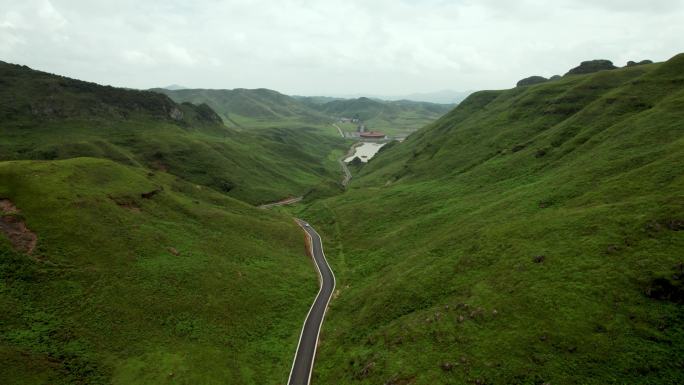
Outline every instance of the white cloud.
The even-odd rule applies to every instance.
[[[45,27],[53,30],[65,28],[67,21],[60,12],[58,12],[49,0],[44,0],[38,5],[38,9],[37,13],[41,22],[41,27]]]
[[[156,64],[156,61],[150,56],[142,52],[134,50],[126,50],[122,52],[122,56],[124,60],[132,65],[136,65],[149,66]]]
[[[563,73],[583,59],[608,58],[620,65],[631,59],[664,60],[684,50],[680,36],[684,36],[684,0],[558,0],[552,4],[539,0],[279,0],[205,0],[201,1],[87,0],[0,0],[0,59],[102,83],[141,88],[174,83],[200,87],[228,88],[239,87],[268,87],[291,93],[314,94],[340,94],[366,92],[377,94],[407,93],[449,88],[454,89],[505,88],[527,75]]]
[[[166,43],[163,48],[163,52],[167,55],[168,61],[170,65],[176,64],[184,66],[193,66],[197,61],[196,55],[194,55],[184,47],[179,46],[173,43]]]

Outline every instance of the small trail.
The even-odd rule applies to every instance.
[[[341,157],[343,158],[338,159],[338,161],[344,173],[344,177],[342,181],[342,185],[346,188],[350,181],[352,177],[351,173],[348,168],[345,162],[344,161],[345,157]]]
[[[334,126],[338,131],[342,138],[344,138],[345,137],[342,130],[341,129],[337,124],[333,123],[332,126]]]
[[[347,187],[349,183],[352,178],[352,175],[348,168],[348,167],[344,160],[348,158],[354,154],[356,147],[362,144],[361,142],[356,142],[358,143],[353,144],[347,153],[343,156],[338,159],[338,163],[339,163],[343,171],[344,175],[342,182],[343,187]]]

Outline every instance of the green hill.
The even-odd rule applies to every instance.
[[[243,128],[286,127],[298,128],[303,127],[312,127],[330,133],[337,134],[330,124],[342,118],[360,118],[371,130],[381,130],[391,134],[406,135],[427,124],[431,123],[449,111],[454,106],[424,102],[404,101],[388,101],[366,98],[348,99],[321,97],[288,96],[269,89],[245,89],[223,90],[189,89],[176,90],[160,89],[150,90],[167,95],[178,103],[190,102],[197,105],[205,104],[216,110],[228,127]],[[354,125],[342,125],[345,131],[354,131],[358,128]]]
[[[353,180],[349,192],[315,203],[301,213],[326,235],[326,253],[336,273],[338,290],[324,325],[313,383],[360,384],[624,384],[671,384],[684,382],[684,275],[682,253],[684,245],[684,53],[662,63],[568,76],[554,81],[507,90],[476,92],[443,118],[410,136],[404,143],[387,146]]]
[[[107,87],[32,70],[22,66],[0,63],[0,118],[0,134],[4,139],[0,144],[0,160],[32,159],[39,160],[61,159],[85,156],[111,159],[121,163],[170,173],[194,183],[208,186],[253,204],[276,200],[289,195],[303,195],[312,185],[339,179],[339,166],[334,159],[347,147],[338,137],[322,135],[316,128],[289,129],[273,128],[256,131],[237,131],[224,126],[219,118],[208,105],[177,104],[167,97],[158,93]]]
[[[423,102],[405,101],[384,101],[362,97],[354,99],[335,100],[319,105],[319,110],[337,118],[357,118],[363,121],[368,130],[382,131],[394,135],[406,135],[436,120],[449,111],[454,106]]]
[[[193,89],[174,90],[160,89],[153,89],[152,91],[167,95],[179,103],[188,102],[196,104],[207,104],[220,114],[228,126],[243,127],[274,127],[312,125],[326,125],[332,122],[330,118],[292,97],[267,89],[245,89],[223,90]]]
[[[244,132],[228,128],[208,105],[178,104],[160,93],[118,89],[31,70],[25,67],[0,62],[0,288],[0,384],[225,384],[275,384],[286,380],[303,318],[317,289],[315,274],[305,253],[303,234],[289,216],[255,208],[254,204],[306,193],[317,185],[339,185],[340,171],[336,159],[346,148],[344,141],[312,129],[268,129]]]
[[[168,383],[191,384],[257,384],[282,382],[286,379],[302,319],[318,286],[303,251],[303,237],[290,218],[255,208],[214,191],[191,184],[166,173],[155,173],[103,159],[78,158],[54,161],[0,161],[0,197],[18,207],[20,213],[0,213],[0,231],[17,219],[37,235],[37,243],[30,256],[14,248],[3,234],[0,238],[0,339],[0,384],[149,384]]]

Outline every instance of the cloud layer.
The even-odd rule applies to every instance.
[[[24,64],[43,70],[117,86],[144,88],[174,83],[207,88],[265,87],[298,94],[399,94],[449,89],[509,88],[520,78],[535,74],[548,76],[564,72],[584,59],[607,58],[622,66],[627,60],[664,60],[684,50],[684,0],[558,0],[552,3],[539,0],[285,0],[119,1],[81,0],[0,0],[0,60]]]

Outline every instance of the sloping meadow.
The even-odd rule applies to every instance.
[[[161,173],[152,173],[104,159],[77,158],[57,161],[13,161],[0,163],[0,195],[17,209],[13,213],[39,238],[33,251],[19,249],[4,237],[0,237],[0,303],[4,309],[0,317],[0,382],[6,384],[52,383],[59,384],[84,383],[94,384],[167,383],[196,384],[231,383],[258,384],[285,381],[303,317],[317,289],[316,280],[304,250],[304,237],[289,217],[260,210],[216,192]]]
[[[444,118],[412,135],[406,142],[388,147],[365,166],[346,194],[315,203],[301,214],[326,234],[327,254],[338,279],[339,294],[332,304],[324,329],[315,380],[322,383],[461,384],[534,384],[678,383],[684,381],[683,259],[684,239],[684,56],[680,54],[667,62],[582,75],[567,75],[559,80],[502,91],[484,91],[472,95]]]
[[[335,183],[341,178],[336,160],[346,146],[343,140],[308,129],[264,129],[257,132],[240,132],[224,126],[220,118],[206,105],[177,104],[164,95],[97,85],[0,62],[0,293],[0,384],[152,384],[167,383],[190,384],[260,384],[286,381],[303,318],[317,289],[315,273],[305,252],[303,234],[289,216],[255,208],[257,204],[303,194],[317,183]]]

